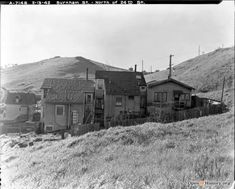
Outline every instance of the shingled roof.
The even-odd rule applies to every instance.
[[[41,87],[43,89],[49,89],[48,93],[45,99],[45,102],[52,103],[83,103],[84,92],[94,92],[95,83],[93,80],[75,79],[70,79],[50,78],[46,78],[43,83]]]
[[[139,86],[146,86],[145,77],[144,79],[143,73],[139,72],[119,71],[96,71],[95,78],[98,79],[104,79],[105,81],[106,94],[111,95],[125,95],[136,96],[140,95],[140,91]]]
[[[163,80],[159,81],[153,80],[155,81],[152,81],[147,84],[149,88],[160,85],[170,82],[177,84],[181,86],[190,90],[194,90],[194,88],[186,84],[172,78],[170,78]]]
[[[8,92],[6,96],[5,103],[6,104],[14,104],[27,105],[31,105],[36,104],[36,97],[34,93],[17,92]],[[17,98],[18,100],[18,101],[16,100]]]

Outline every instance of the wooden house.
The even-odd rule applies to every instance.
[[[44,125],[44,129],[47,133],[47,131],[52,131],[56,130],[67,129],[71,127],[71,126],[75,124],[92,123],[94,120],[94,96],[95,82],[91,80],[85,79],[87,80],[77,79],[64,79],[46,78],[43,83],[41,87],[43,91],[42,96],[42,115],[41,119]]]
[[[146,113],[147,92],[147,88],[143,73],[139,72],[119,71],[96,71],[95,77],[96,79],[96,107],[95,109],[97,120],[100,120],[101,126],[103,122],[107,126],[110,121],[114,119],[122,119],[122,117],[127,115],[131,117],[138,116],[144,116]]]
[[[36,106],[36,97],[34,93],[19,92],[15,92],[7,91],[4,98],[3,103],[4,101],[4,107],[0,108],[2,109],[1,114],[1,119],[4,121],[25,121],[32,120],[34,111]]]
[[[147,92],[147,99],[148,113],[152,114],[157,111],[162,110],[166,112],[170,112],[173,110],[181,110],[189,108],[191,108],[191,98],[192,92],[194,88],[186,84],[169,77],[168,79],[159,81],[152,81],[147,84],[148,87]]]

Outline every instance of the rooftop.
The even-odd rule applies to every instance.
[[[105,80],[106,94],[115,95],[130,95],[136,96],[140,95],[140,91],[139,86],[146,86],[145,78],[144,77],[142,72],[138,72],[118,71],[96,71],[95,78],[98,79],[103,79]]]
[[[50,78],[46,78],[43,83],[41,87],[43,89],[49,89],[47,95],[45,99],[45,102],[52,103],[83,103],[83,93],[86,92],[94,92],[94,89],[95,83],[93,80],[77,79],[70,79]]]
[[[148,87],[151,87],[149,88],[156,86],[164,84],[170,82],[177,84],[181,86],[190,90],[195,90],[194,88],[186,84],[172,78],[168,78],[168,79],[157,81],[155,80],[148,83],[147,82]]]

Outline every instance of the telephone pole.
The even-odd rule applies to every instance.
[[[171,63],[172,57],[175,56],[170,54],[169,68],[169,74],[168,79],[171,78],[172,72],[172,67],[171,69],[172,65],[172,61]]]
[[[198,56],[200,56],[200,46],[199,44],[198,51]]]
[[[223,79],[222,91],[221,98],[221,104],[223,101],[223,96],[224,90],[225,80],[225,76]]]
[[[142,60],[142,73],[143,71],[143,58]]]

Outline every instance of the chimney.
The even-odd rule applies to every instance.
[[[86,68],[86,80],[88,80],[88,68]]]
[[[137,69],[137,65],[135,63],[135,68],[134,70],[136,73]]]

